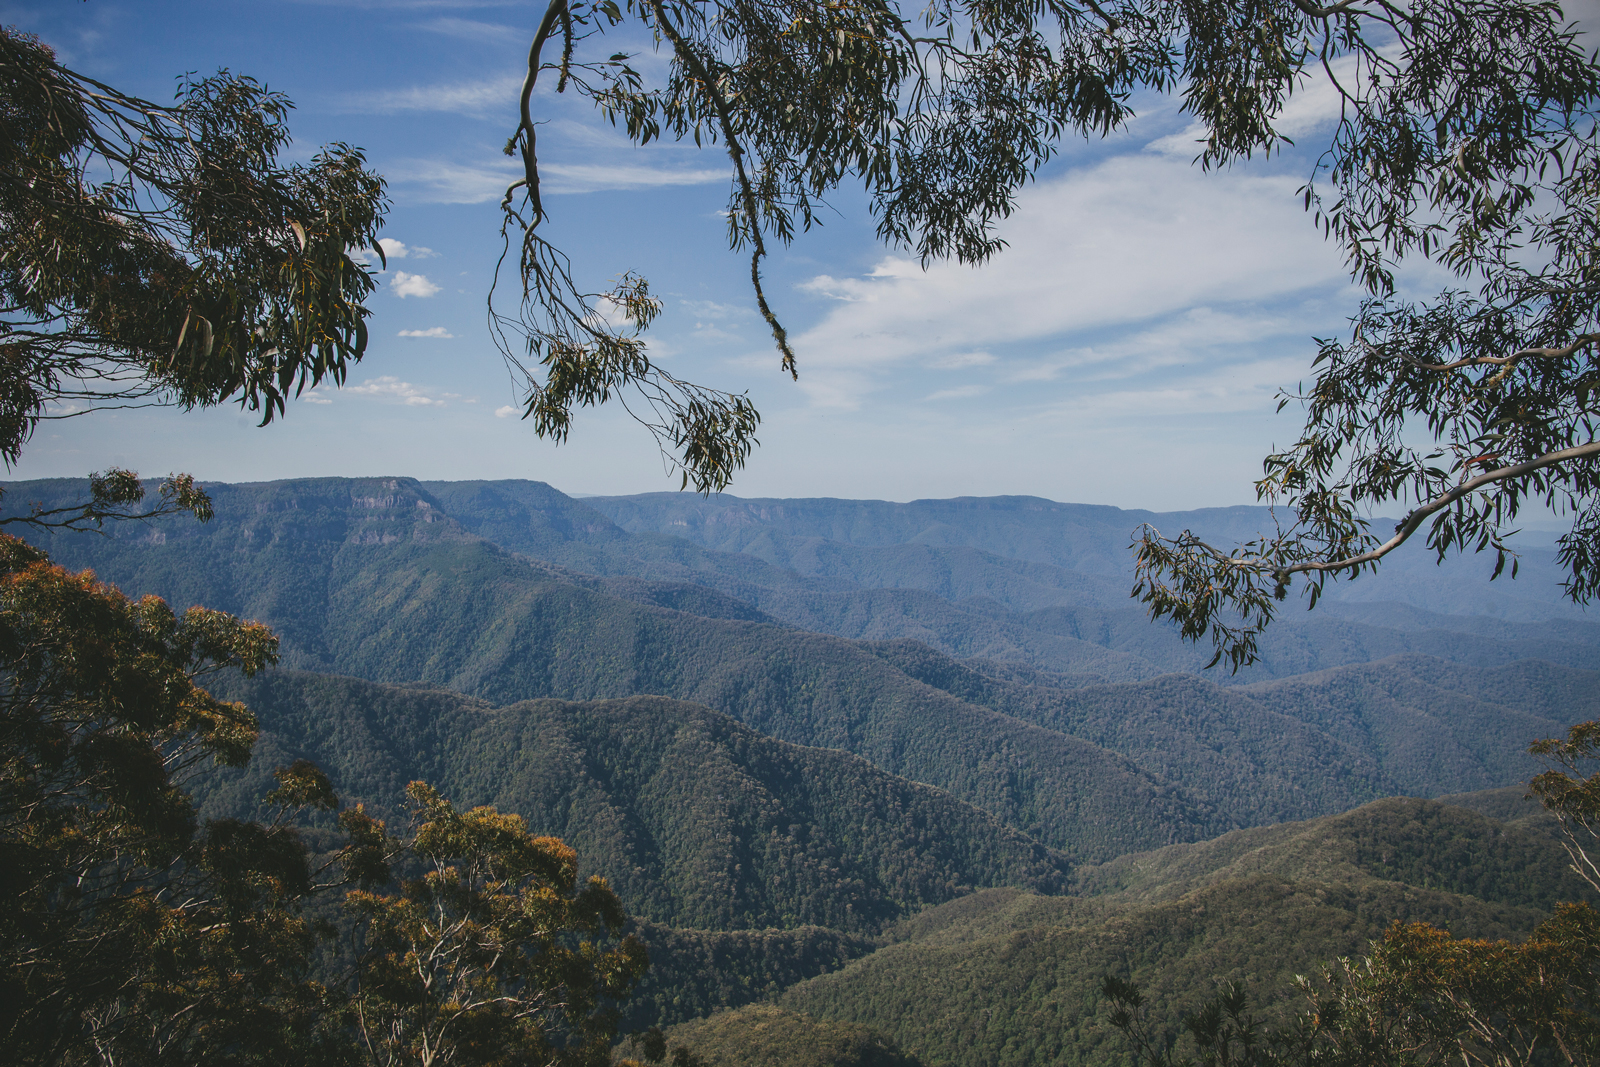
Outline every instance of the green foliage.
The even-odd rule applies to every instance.
[[[1563,832],[1563,843],[1572,862],[1572,870],[1591,886],[1600,889],[1600,869],[1588,851],[1600,833],[1600,775],[1593,770],[1594,761],[1600,757],[1600,721],[1591,720],[1571,726],[1565,738],[1542,739],[1530,746],[1530,751],[1547,762],[1549,769],[1529,782],[1531,795],[1537,796],[1558,820]]]
[[[141,510],[140,506],[147,495],[145,486],[136,473],[122,468],[113,468],[103,473],[89,475],[89,501],[80,503],[50,505],[31,501],[28,513],[0,517],[0,525],[23,524],[34,530],[102,530],[106,521],[136,520],[145,521],[183,513],[191,514],[201,522],[209,522],[213,514],[210,498],[191,476],[186,474],[172,476],[157,485],[158,502]]]
[[[422,865],[421,877],[401,879],[398,894],[353,890],[346,896],[363,942],[353,1012],[369,1061],[381,1065],[442,1062],[492,1064],[525,1060],[564,1065],[607,1064],[617,1014],[610,1002],[624,999],[649,963],[644,947],[631,937],[608,949],[603,936],[618,933],[625,920],[621,905],[602,878],[592,878],[579,887],[575,852],[557,839],[528,835],[520,818],[482,807],[461,814],[428,785],[414,781],[406,791],[417,826],[405,848]]]
[[[329,1036],[320,1014],[328,998],[305,978],[312,932],[297,910],[313,876],[290,817],[301,802],[325,800],[306,768],[287,775],[270,824],[213,818],[202,827],[184,784],[209,761],[236,767],[248,760],[257,722],[244,706],[214,699],[196,681],[224,669],[253,674],[276,659],[276,640],[266,627],[197,607],[179,616],[153,595],[135,602],[86,574],[70,574],[13,537],[0,538],[0,812],[0,890],[9,904],[0,918],[0,1026],[12,1063],[271,1063],[309,1054]]]
[[[205,79],[184,78],[175,105],[162,106],[132,97],[61,66],[48,48],[26,34],[0,31],[0,278],[0,340],[6,370],[0,376],[0,456],[14,463],[48,405],[68,403],[67,411],[153,400],[193,408],[236,399],[266,422],[283,413],[288,398],[325,380],[339,383],[367,346],[364,301],[375,282],[349,251],[373,246],[386,209],[382,179],[366,170],[360,150],[337,144],[316,153],[309,165],[280,166],[277,155],[289,141],[286,98],[227,71]]]

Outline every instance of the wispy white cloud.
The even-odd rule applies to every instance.
[[[519,410],[515,407],[510,405],[506,405],[496,409],[493,414],[498,418],[509,418],[517,414]]]
[[[391,376],[381,376],[365,381],[359,385],[346,387],[344,391],[352,394],[365,395],[397,400],[409,406],[446,406],[446,401],[431,396],[429,390]]]
[[[425,329],[402,330],[398,332],[398,336],[416,338],[433,338],[450,339],[455,336],[442,327],[437,326]]]
[[[397,271],[391,281],[390,288],[395,295],[403,299],[409,297],[428,298],[439,292],[441,287],[431,282],[425,275]]]
[[[467,165],[439,160],[401,160],[384,168],[391,185],[409,194],[409,199],[425,203],[462,204],[479,203],[502,197],[508,185],[521,176],[521,168],[507,161],[497,159],[485,164]]]
[[[504,24],[484,22],[456,17],[443,16],[435,18],[416,24],[419,28],[431,33],[478,42],[512,41],[524,46],[523,36],[531,39],[532,30]]]
[[[723,320],[731,318],[742,318],[751,316],[753,312],[748,308],[735,304],[703,299],[692,300],[688,299],[680,299],[678,303],[698,320]]]
[[[1181,159],[1136,151],[1031,187],[1022,194],[1017,211],[999,231],[1010,245],[981,269],[940,262],[925,270],[915,261],[889,256],[865,277],[818,276],[801,288],[837,301],[819,323],[796,338],[803,387],[817,404],[852,408],[885,383],[897,367],[959,365],[974,352],[997,355],[997,375],[1033,370],[1018,376],[1043,381],[1055,374],[1040,367],[1008,366],[1007,347],[1056,344],[1058,370],[1074,361],[1117,358],[1127,352],[1099,352],[1097,335],[1138,331],[1147,333],[1174,316],[1198,308],[1226,309],[1244,303],[1268,303],[1311,290],[1342,291],[1345,273],[1338,257],[1305,219],[1295,195],[1298,179],[1238,171],[1205,174]],[[1220,320],[1172,326],[1195,333],[1218,328]],[[1176,341],[1152,336],[1139,344],[1146,353]]]
[[[623,190],[704,184],[726,180],[730,173],[724,169],[690,169],[654,167],[636,164],[569,164],[553,163],[539,167],[543,191],[553,193],[578,193],[606,190]]]
[[[1194,362],[1230,362],[1226,354],[1272,338],[1304,334],[1304,320],[1292,309],[1268,311],[1258,309],[1223,311],[1201,306],[1173,314],[1106,343],[1061,351],[1041,358],[1016,361],[1003,372],[1001,380],[1009,383],[1051,381],[1070,375],[1077,382],[1125,379],[1159,369]]]
[[[335,109],[349,113],[376,114],[393,114],[411,112],[440,112],[478,116],[496,112],[514,115],[523,79],[521,74],[509,74],[490,79],[371,91],[348,94],[335,103]]]
[[[969,385],[936,391],[924,397],[924,401],[936,401],[971,398],[983,395],[990,391],[990,387],[983,385]]]
[[[947,370],[953,370],[991,365],[996,362],[996,356],[986,351],[976,351],[972,352],[960,353],[936,358],[930,361],[930,366],[936,369]]]
[[[437,160],[403,160],[385,168],[391,184],[409,194],[409,198],[419,202],[466,204],[501,199],[509,185],[522,176],[521,166],[498,157],[491,157],[476,165]],[[540,161],[541,192],[546,195],[576,194],[608,190],[637,190],[660,187],[692,185],[725,180],[728,174],[725,170],[661,167],[639,164],[569,164]]]
[[[409,246],[398,240],[391,238],[381,238],[378,242],[384,253],[386,259],[417,258],[431,258],[437,254],[431,249],[421,246]]]
[[[1302,356],[1287,356],[1219,365],[1200,363],[1189,371],[1163,375],[1121,388],[1075,391],[1036,409],[1032,417],[1046,423],[1069,420],[1081,425],[1093,424],[1126,426],[1158,419],[1198,418],[1271,412],[1279,382],[1291,381],[1304,372],[1308,361]]]

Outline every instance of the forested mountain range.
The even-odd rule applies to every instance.
[[[489,805],[522,815],[534,832],[561,837],[576,848],[588,870],[607,876],[634,917],[663,924],[721,930],[826,926],[850,932],[876,932],[887,922],[985,887],[1020,885],[1055,894],[1068,887],[1069,859],[943,791],[893,776],[848,753],[776,742],[705,706],[657,697],[581,702],[536,699],[498,708],[449,691],[388,686],[353,679],[282,671],[228,687],[229,696],[243,697],[262,722],[259,756],[245,773],[230,773],[206,791],[208,814],[239,815],[270,786],[270,769],[306,757],[326,769],[341,794],[393,819],[406,783],[422,778],[463,806]]]
[[[197,782],[208,814],[247,814],[273,768],[305,756],[327,768],[340,794],[392,817],[406,782],[424,778],[462,805],[492,804],[570,842],[620,893],[657,962],[626,1019],[633,1028],[776,1000],[787,1012],[730,1016],[692,1031],[707,1048],[769,1039],[869,1061],[939,1064],[1111,1062],[1090,994],[1101,973],[1121,973],[1148,984],[1162,1010],[1198,1003],[1216,978],[1240,977],[1272,999],[1291,970],[1359,949],[1392,918],[1422,917],[1493,937],[1529,930],[1556,894],[1576,894],[1547,828],[1392,795],[1444,796],[1526,780],[1526,744],[1600,712],[1600,627],[1531,592],[1486,597],[1483,614],[1451,615],[1406,602],[1335,602],[1277,629],[1262,668],[1237,678],[1194,670],[1205,657],[1149,623],[1131,601],[1117,542],[1136,513],[1035,502],[740,502],[728,497],[571,499],[540,483],[422,483],[407,479],[321,479],[210,487],[217,516],[37,536],[58,562],[183,607],[196,602],[267,622],[282,636],[285,669],[215,687],[255,709],[264,730],[250,769]],[[78,500],[82,482],[10,484],[7,509]],[[1227,535],[1260,519],[1254,508],[1151,518]],[[1513,815],[1517,801],[1457,798],[1495,816]]]
[[[778,1000],[783,1007],[808,1015],[869,1026],[925,1062],[956,1066],[1124,1063],[1125,1049],[1099,1011],[1097,989],[1101,975],[1132,978],[1145,989],[1153,1016],[1170,1019],[1211,997],[1220,982],[1239,981],[1262,1009],[1298,1007],[1290,982],[1336,956],[1357,954],[1393,920],[1429,920],[1459,936],[1516,937],[1527,935],[1556,899],[1586,899],[1546,828],[1499,823],[1462,808],[1416,800],[1391,799],[1309,822],[1236,832],[1211,843],[1178,846],[1079,871],[1078,893],[1051,898],[1016,889],[985,890],[906,920],[885,933],[885,947],[835,972],[795,985]]]
[[[958,656],[994,658],[1109,680],[1127,680],[1202,667],[1208,653],[1182,643],[1168,628],[1154,626],[1128,595],[1131,579],[1130,532],[1142,521],[1235,538],[1269,517],[1262,508],[1233,508],[1161,515],[1022,498],[918,502],[906,505],[867,501],[743,501],[727,496],[684,498],[669,494],[575,500],[537,482],[421,482],[464,527],[508,549],[585,572],[713,588],[796,626],[846,637],[870,639],[914,638]],[[1411,553],[1378,582],[1338,586],[1317,616],[1289,611],[1263,643],[1263,661],[1236,680],[1261,680],[1412,651],[1487,665],[1534,655],[1575,665],[1590,664],[1600,624],[1552,626],[1550,621],[1583,622],[1584,614],[1562,599],[1548,548],[1529,547],[1521,580],[1488,585],[1482,559],[1455,561],[1441,569]],[[629,593],[677,606],[680,588],[632,586]],[[1337,599],[1389,595],[1395,603]]]
[[[1434,668],[1417,658],[1340,668],[1327,677],[1229,688],[1194,676],[1063,688],[1063,678],[1003,679],[912,642],[860,642],[780,624],[717,591],[683,585],[673,608],[625,595],[638,576],[593,576],[509,551],[452,517],[466,505],[409,480],[325,480],[213,487],[217,517],[207,525],[179,520],[46,539],[57,561],[94,570],[127,590],[155,592],[180,605],[199,603],[267,621],[283,636],[286,665],[394,683],[423,681],[501,705],[539,696],[582,701],[652,693],[705,704],[779,740],[853,752],[887,772],[938,786],[1075,860],[1103,861],[1130,850],[1203,839],[1238,827],[1333,812],[1398,791],[1430,795],[1503,785],[1530,766],[1516,755],[1532,737],[1549,735],[1600,699],[1600,675],[1559,665]],[[486,531],[515,546],[511,529],[554,530],[545,541],[590,550],[586,529],[602,544],[631,544],[630,536],[563,497],[530,518],[526,507]],[[82,490],[69,483],[23,483],[6,493],[12,508]],[[1588,645],[1529,639],[1546,659],[1593,662]],[[555,492],[533,482],[514,487],[549,503]],[[718,562],[786,574],[745,556]],[[1507,640],[1482,638],[1505,662]],[[482,514],[486,488],[466,483]],[[1335,710],[1316,696],[1333,689],[1341,694]],[[651,542],[693,557],[703,549]]]

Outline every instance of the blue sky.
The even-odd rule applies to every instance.
[[[980,270],[943,263],[924,271],[903,253],[877,244],[859,195],[844,191],[828,224],[773,254],[768,293],[795,340],[801,379],[790,382],[755,311],[742,258],[727,252],[719,210],[726,201],[726,156],[675,144],[635,150],[576,97],[558,97],[545,85],[535,101],[552,238],[597,290],[626,269],[647,275],[668,309],[652,332],[652,355],[679,376],[750,394],[764,415],[762,445],[730,491],[746,496],[938,497],[1011,493],[1160,510],[1252,502],[1260,457],[1298,429],[1293,410],[1274,416],[1274,393],[1308,371],[1316,337],[1338,333],[1357,300],[1334,249],[1324,244],[1294,194],[1309,170],[1309,155],[1294,153],[1209,175],[1190,165],[1194,136],[1169,100],[1145,99],[1132,126],[1107,143],[1070,143],[1001,229],[1012,246]],[[41,36],[75,69],[158,100],[170,95],[176,74],[225,67],[255,76],[293,98],[297,155],[334,139],[362,146],[392,189],[389,268],[373,301],[371,350],[342,391],[322,391],[265,429],[232,407],[190,415],[167,411],[104,413],[43,425],[11,477],[77,475],[117,463],[154,476],[180,470],[223,482],[317,475],[410,475],[427,478],[537,478],[570,493],[629,493],[674,488],[647,434],[618,411],[584,412],[564,447],[539,440],[513,409],[519,398],[485,328],[484,301],[499,246],[497,203],[510,163],[498,150],[514,126],[516,86],[542,3],[405,0],[207,2],[0,3],[0,20]],[[1303,145],[1316,146],[1333,112],[1315,85],[1297,97],[1284,125]],[[663,68],[649,52],[639,60],[647,74]]]

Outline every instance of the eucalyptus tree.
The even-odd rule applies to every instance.
[[[749,258],[754,301],[771,329],[783,374],[804,368],[761,284],[766,254],[816,222],[826,197],[848,181],[865,188],[880,238],[921,258],[981,263],[1002,249],[994,228],[1013,208],[1019,191],[1070,137],[1103,137],[1129,121],[1135,92],[1173,93],[1200,129],[1197,165],[1215,169],[1282,148],[1284,107],[1313,81],[1337,95],[1339,113],[1300,190],[1311,221],[1339,248],[1365,296],[1346,336],[1321,340],[1312,383],[1281,395],[1307,412],[1301,437],[1266,459],[1260,497],[1285,508],[1280,527],[1243,546],[1214,546],[1187,532],[1138,531],[1138,596],[1237,667],[1254,659],[1257,636],[1297,581],[1316,599],[1328,577],[1363,572],[1421,529],[1437,552],[1488,548],[1511,560],[1504,540],[1529,500],[1570,512],[1574,525],[1560,543],[1572,597],[1587,599],[1600,582],[1594,433],[1596,313],[1597,67],[1555,3],[1518,0],[938,0],[913,10],[890,0],[551,0],[532,42],[517,126],[505,148],[525,165],[503,200],[506,240],[520,279],[516,312],[490,311],[504,353],[526,382],[526,412],[541,434],[564,439],[576,409],[621,397],[699,491],[723,489],[754,447],[760,416],[745,396],[684,382],[650,361],[640,334],[661,307],[635,275],[607,294],[585,294],[561,252],[543,239],[533,90],[540,75],[591,100],[639,145],[668,137],[722,145],[734,171],[726,214],[729,245]],[[647,85],[627,54],[596,49],[606,31],[642,25],[670,59],[663,83]],[[1400,296],[1396,271],[1420,257],[1453,270],[1458,283],[1429,301]],[[1374,533],[1366,516],[1391,503],[1411,508],[1393,535]]]
[[[189,409],[235,400],[268,422],[285,411],[285,400],[325,380],[339,384],[367,347],[365,300],[376,282],[350,252],[373,247],[387,207],[382,179],[367,169],[361,151],[340,143],[321,148],[306,165],[279,162],[288,140],[289,101],[249,78],[227,73],[183,80],[174,104],[145,101],[62,66],[47,45],[13,30],[0,30],[0,458],[14,464],[38,422],[104,408],[166,403]]]

